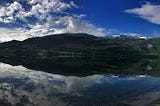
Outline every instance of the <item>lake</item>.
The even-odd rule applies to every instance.
[[[110,74],[106,75],[102,74],[89,75],[79,77],[71,75],[67,76],[55,74],[51,74],[39,71],[31,70],[26,68],[22,66],[14,66],[0,62],[0,106],[155,106],[160,103],[160,78],[147,75],[116,75]]]

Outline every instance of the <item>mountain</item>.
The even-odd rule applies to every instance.
[[[143,40],[147,40],[150,38],[145,36],[139,35],[123,35],[117,34],[113,34],[111,35],[105,36],[111,38],[111,39],[115,39],[121,41],[126,41],[124,42],[129,41]]]
[[[76,67],[76,71],[80,71],[77,69],[83,69],[84,66],[85,70],[79,70],[82,71],[92,69],[94,70],[102,68],[117,68],[121,66],[130,64],[138,61],[142,59],[145,55],[149,54],[148,51],[149,47],[141,47],[151,42],[147,40],[141,40],[143,39],[125,41],[120,39],[115,39],[103,37],[97,37],[95,36],[82,33],[73,34],[71,33],[64,33],[66,34],[61,34],[51,35],[43,37],[40,37],[30,38],[23,41],[16,41],[16,40],[8,42],[2,43],[0,45],[0,61],[12,64],[13,65],[22,65],[29,68],[46,71],[53,72],[53,69],[64,71],[68,69],[74,69],[70,71],[75,71]],[[51,69],[50,71],[47,69]],[[63,66],[63,69],[59,69],[62,68]],[[71,68],[66,68],[69,67]]]

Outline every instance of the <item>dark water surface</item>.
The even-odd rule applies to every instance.
[[[144,75],[129,75],[125,76],[111,75],[92,75],[84,77],[68,76],[59,75],[55,74],[50,74],[43,72],[31,70],[26,68],[22,66],[12,66],[4,63],[0,63],[0,106],[148,106],[152,106],[157,105],[160,97],[160,78]]]

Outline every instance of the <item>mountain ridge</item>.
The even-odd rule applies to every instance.
[[[150,57],[151,55],[150,50],[153,48],[147,48],[146,44],[150,44],[151,43],[153,39],[149,40],[144,40],[140,39],[136,40],[126,40],[128,41],[106,38],[108,37],[98,37],[91,35],[80,33],[70,34],[72,33],[66,33],[64,34],[60,34],[52,35],[41,37],[30,38],[23,41],[18,41],[14,40],[9,42],[5,42],[0,44],[0,61],[8,63],[15,65],[22,65],[30,68],[34,68],[42,70],[45,70],[47,67],[53,69],[56,67],[56,69],[63,66],[66,67],[71,67],[74,69],[78,67],[88,67],[88,65],[91,69],[106,68],[117,68],[126,65],[134,63],[140,60],[145,57]],[[152,57],[157,56],[152,53]]]

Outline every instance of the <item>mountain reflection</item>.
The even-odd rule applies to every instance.
[[[0,63],[0,106],[83,106],[87,106],[98,105],[109,106],[106,104],[115,105],[130,105],[130,101],[133,101],[133,105],[137,103],[136,97],[140,98],[138,102],[142,100],[146,106],[145,101],[143,96],[150,94],[147,103],[151,102],[159,97],[153,96],[159,94],[160,86],[159,78],[153,78],[149,76],[140,75],[136,76],[125,76],[103,75],[95,75],[83,77],[67,76],[53,74],[49,74],[44,72],[30,70],[22,66],[12,66],[4,63]]]

